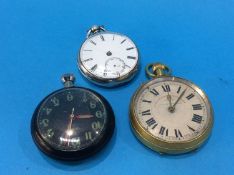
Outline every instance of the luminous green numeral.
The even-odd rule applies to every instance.
[[[53,137],[54,133],[55,132],[51,129],[48,129],[47,131],[47,135],[49,138]]]
[[[49,123],[49,119],[43,119],[40,123],[40,125],[43,125],[43,127],[48,127]]]
[[[80,138],[78,137],[76,138],[72,138],[71,140],[72,146],[76,148],[80,147],[81,142],[80,144]]]
[[[46,115],[49,115],[51,113],[52,109],[48,108],[47,108],[42,109],[46,112]]]
[[[82,101],[85,103],[88,101],[86,93],[83,93]]]
[[[96,111],[95,115],[96,115],[97,118],[102,118],[103,117],[103,113],[100,111]]]
[[[85,132],[85,139],[88,140],[92,140],[92,134],[89,130],[88,132]]]
[[[96,102],[94,101],[90,101],[90,108],[94,109],[95,107],[96,109]]]
[[[101,128],[101,124],[98,120],[97,122],[93,122],[92,124],[92,128],[95,130],[97,130]]]
[[[54,105],[55,106],[59,106],[59,99],[58,99],[55,97],[54,96],[51,100],[51,101]]]
[[[74,98],[72,94],[68,93],[67,96],[67,101],[72,101],[73,99]]]

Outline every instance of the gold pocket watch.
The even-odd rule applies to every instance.
[[[202,145],[206,140],[211,132],[213,124],[213,110],[210,101],[204,91],[190,81],[177,77],[171,76],[171,70],[165,65],[158,63],[154,64],[149,64],[146,68],[146,74],[153,79],[140,87],[136,92],[132,98],[130,106],[130,120],[134,133],[141,142],[153,150],[161,153],[176,154],[185,153],[196,149]]]

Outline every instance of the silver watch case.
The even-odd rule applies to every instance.
[[[101,31],[101,32],[96,33],[87,37],[85,41],[82,44],[79,50],[79,52],[77,62],[79,70],[80,70],[84,77],[86,77],[88,80],[97,85],[107,87],[114,87],[122,85],[132,80],[136,75],[139,69],[140,62],[139,64],[140,55],[139,50],[135,43],[136,42],[132,42],[135,44],[137,50],[138,56],[137,64],[135,66],[129,73],[123,76],[115,78],[102,78],[95,75],[86,69],[81,61],[80,56],[80,52],[82,47],[86,40],[101,34],[104,33],[114,34],[123,36],[128,38],[130,37],[125,36],[125,35],[114,32],[105,31]]]

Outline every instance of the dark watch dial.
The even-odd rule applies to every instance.
[[[64,159],[78,159],[83,158],[102,147],[112,134],[114,126],[114,118],[111,108],[105,99],[98,94],[88,89],[75,87],[76,88],[67,88],[54,92],[43,100],[34,114],[32,132],[37,143],[43,151],[49,154],[53,154],[52,156]]]

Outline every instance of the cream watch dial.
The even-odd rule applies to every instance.
[[[81,48],[79,61],[86,70],[91,74],[96,77],[103,79],[113,79],[121,77],[126,75],[133,70],[134,70],[137,65],[138,59],[138,51],[135,44],[126,36],[113,33],[105,32],[101,32],[90,37],[84,42]]]
[[[166,80],[149,85],[148,88],[144,88],[139,94],[136,99],[135,106],[136,104],[135,112],[137,116],[137,119],[144,129],[148,131],[151,135],[162,140],[175,142],[188,141],[193,139],[202,133],[207,127],[210,117],[209,111],[210,107],[209,104],[204,101],[204,97],[201,96],[200,89],[191,86],[181,81],[171,80]]]

